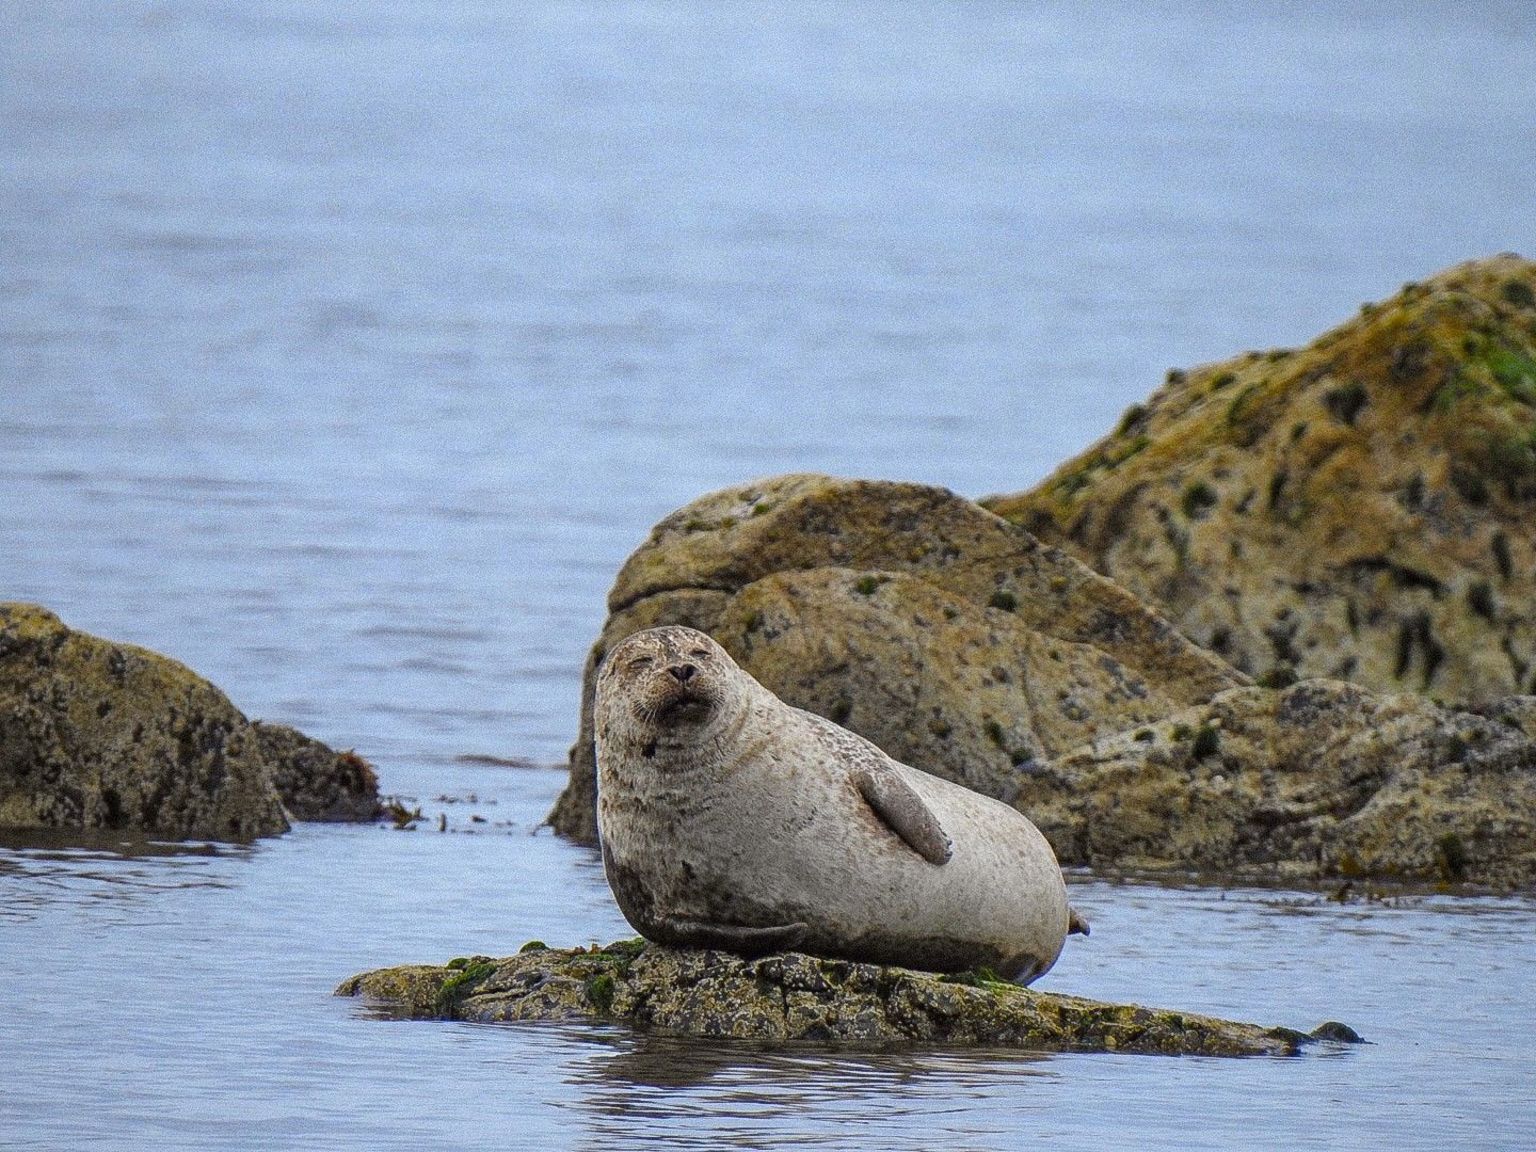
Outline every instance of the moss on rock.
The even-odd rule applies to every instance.
[[[551,1020],[619,1021],[664,1034],[758,1042],[875,1045],[898,1043],[1006,1047],[1037,1051],[1082,1051],[1229,1056],[1293,1054],[1310,1039],[1359,1039],[1339,1024],[1312,1036],[1284,1028],[1266,1028],[1193,1014],[1092,1001],[979,978],[970,982],[911,970],[785,953],[749,960],[725,952],[670,949],[636,940],[594,949],[540,949],[493,961],[476,960],[472,980],[461,967],[402,966],[364,973],[341,983],[336,995],[362,997],[406,1017],[487,1022]]]
[[[53,613],[37,605],[0,602],[0,828],[118,830],[168,837],[242,841],[283,832],[288,826],[284,805],[299,819],[373,819],[378,810],[377,782],[370,766],[354,753],[338,753],[288,727],[251,723],[215,686],[174,660],[134,645],[113,643],[69,628]]]
[[[247,721],[218,689],[179,663],[137,646],[113,643],[69,629],[54,614],[33,604],[0,603],[0,827],[138,830],[174,838],[241,840],[284,832],[288,825],[258,744]]]
[[[1027,493],[984,499],[981,504],[1064,548],[1165,612],[1182,631],[1255,677],[1280,669],[1301,678],[1333,676],[1384,691],[1414,691],[1468,704],[1536,690],[1536,544],[1528,527],[1536,510],[1536,308],[1536,263],[1506,255],[1460,265],[1398,293],[1292,354],[1277,358],[1256,353],[1170,375],[1166,384],[1136,410],[1135,435],[1147,442],[1131,457],[1122,457],[1127,422]]]

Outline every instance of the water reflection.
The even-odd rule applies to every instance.
[[[0,833],[0,923],[33,920],[53,905],[120,906],[150,902],[160,893],[196,888],[233,888],[239,882],[230,865],[248,859],[254,849],[245,845],[162,841],[110,832],[67,830],[40,830]]]
[[[1045,1057],[1011,1052],[980,1051],[936,1052],[901,1048],[866,1051],[795,1050],[644,1035],[616,1035],[600,1040],[612,1050],[574,1063],[565,1081],[575,1090],[563,1106],[582,1115],[586,1147],[606,1149],[641,1137],[662,1146],[685,1148],[759,1148],[783,1145],[785,1128],[793,1128],[797,1145],[845,1147],[854,1132],[861,1145],[891,1148],[928,1148],[936,1131],[947,1132],[946,1146],[953,1146],[964,1115],[982,1100],[1004,1094],[1025,1105],[1031,1082],[1057,1079]]]

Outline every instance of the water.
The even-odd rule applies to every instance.
[[[352,971],[392,962],[615,937],[624,931],[591,854],[532,831],[560,787],[559,771],[466,763],[475,754],[558,762],[574,733],[580,669],[614,571],[657,518],[707,489],[801,468],[940,483],[970,494],[1023,488],[1104,430],[1171,367],[1308,339],[1370,300],[1456,260],[1530,245],[1533,12],[1525,4],[1101,5],[1068,14],[1020,4],[782,4],[32,0],[0,7],[0,596],[46,602],[74,626],[176,655],[215,681],[250,715],[290,723],[377,761],[386,788],[449,815],[452,832],[306,828],[253,848],[174,853],[17,842],[0,851],[0,1142],[16,1147],[837,1146],[1008,1148],[1035,1134],[1071,1148],[1528,1144],[1533,907],[1517,900],[1300,908],[1285,894],[1083,884],[1096,935],[1073,946],[1045,987],[1307,1027],[1339,1017],[1377,1042],[1345,1053],[1249,1062],[948,1054],[765,1054],[582,1031],[384,1023],[327,992]]]

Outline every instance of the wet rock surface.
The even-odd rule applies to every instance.
[[[598,949],[554,950],[532,943],[516,956],[459,958],[443,966],[410,965],[363,973],[342,983],[336,994],[359,997],[404,1017],[482,1022],[545,1021],[621,1022],[664,1034],[757,1042],[853,1045],[912,1044],[1015,1048],[1034,1051],[1075,1051],[1230,1056],[1295,1054],[1308,1041],[1346,1042],[1360,1039],[1345,1026],[1331,1023],[1310,1034],[1132,1005],[1118,1005],[1031,990],[990,980],[984,973],[945,977],[906,969],[823,959],[792,952],[748,960],[724,952],[672,949],[633,940]]]

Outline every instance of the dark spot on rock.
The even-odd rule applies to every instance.
[[[1282,498],[1289,478],[1287,470],[1281,469],[1272,476],[1268,486],[1267,497],[1267,511],[1274,512],[1277,508]]]
[[[1193,757],[1197,759],[1203,759],[1213,755],[1219,750],[1220,740],[1219,730],[1208,724],[1202,726],[1195,735],[1191,750]]]
[[[1361,576],[1386,573],[1399,590],[1427,590],[1436,600],[1444,596],[1444,584],[1430,573],[1391,561],[1387,557],[1378,555],[1353,559],[1342,567],[1346,575],[1358,580]]]
[[[1335,419],[1348,426],[1353,426],[1360,411],[1366,405],[1368,397],[1365,387],[1357,381],[1327,391],[1323,397],[1324,404]]]
[[[1513,560],[1508,537],[1503,531],[1496,531],[1493,536],[1491,542],[1491,548],[1500,577],[1506,581],[1512,578],[1513,572]]]
[[[1436,850],[1437,864],[1444,879],[1453,882],[1464,880],[1470,860],[1466,847],[1461,838],[1456,833],[1447,833],[1436,840]]]
[[[1501,295],[1506,302],[1517,307],[1524,308],[1536,307],[1536,293],[1528,283],[1513,278],[1504,282],[1500,289]]]
[[[1490,491],[1484,478],[1476,473],[1458,466],[1453,466],[1450,471],[1450,478],[1453,488],[1470,504],[1480,507],[1486,505],[1490,497]]]
[[[1276,690],[1287,688],[1297,683],[1298,677],[1293,666],[1285,664],[1276,664],[1257,679],[1258,686],[1265,688]]]
[[[1496,609],[1493,595],[1490,585],[1485,582],[1479,581],[1470,586],[1467,592],[1467,602],[1472,611],[1489,622],[1494,621]]]
[[[1410,381],[1422,373],[1429,359],[1429,348],[1424,343],[1416,341],[1410,344],[1399,346],[1393,352],[1390,369],[1390,376],[1394,382],[1402,384]]]

